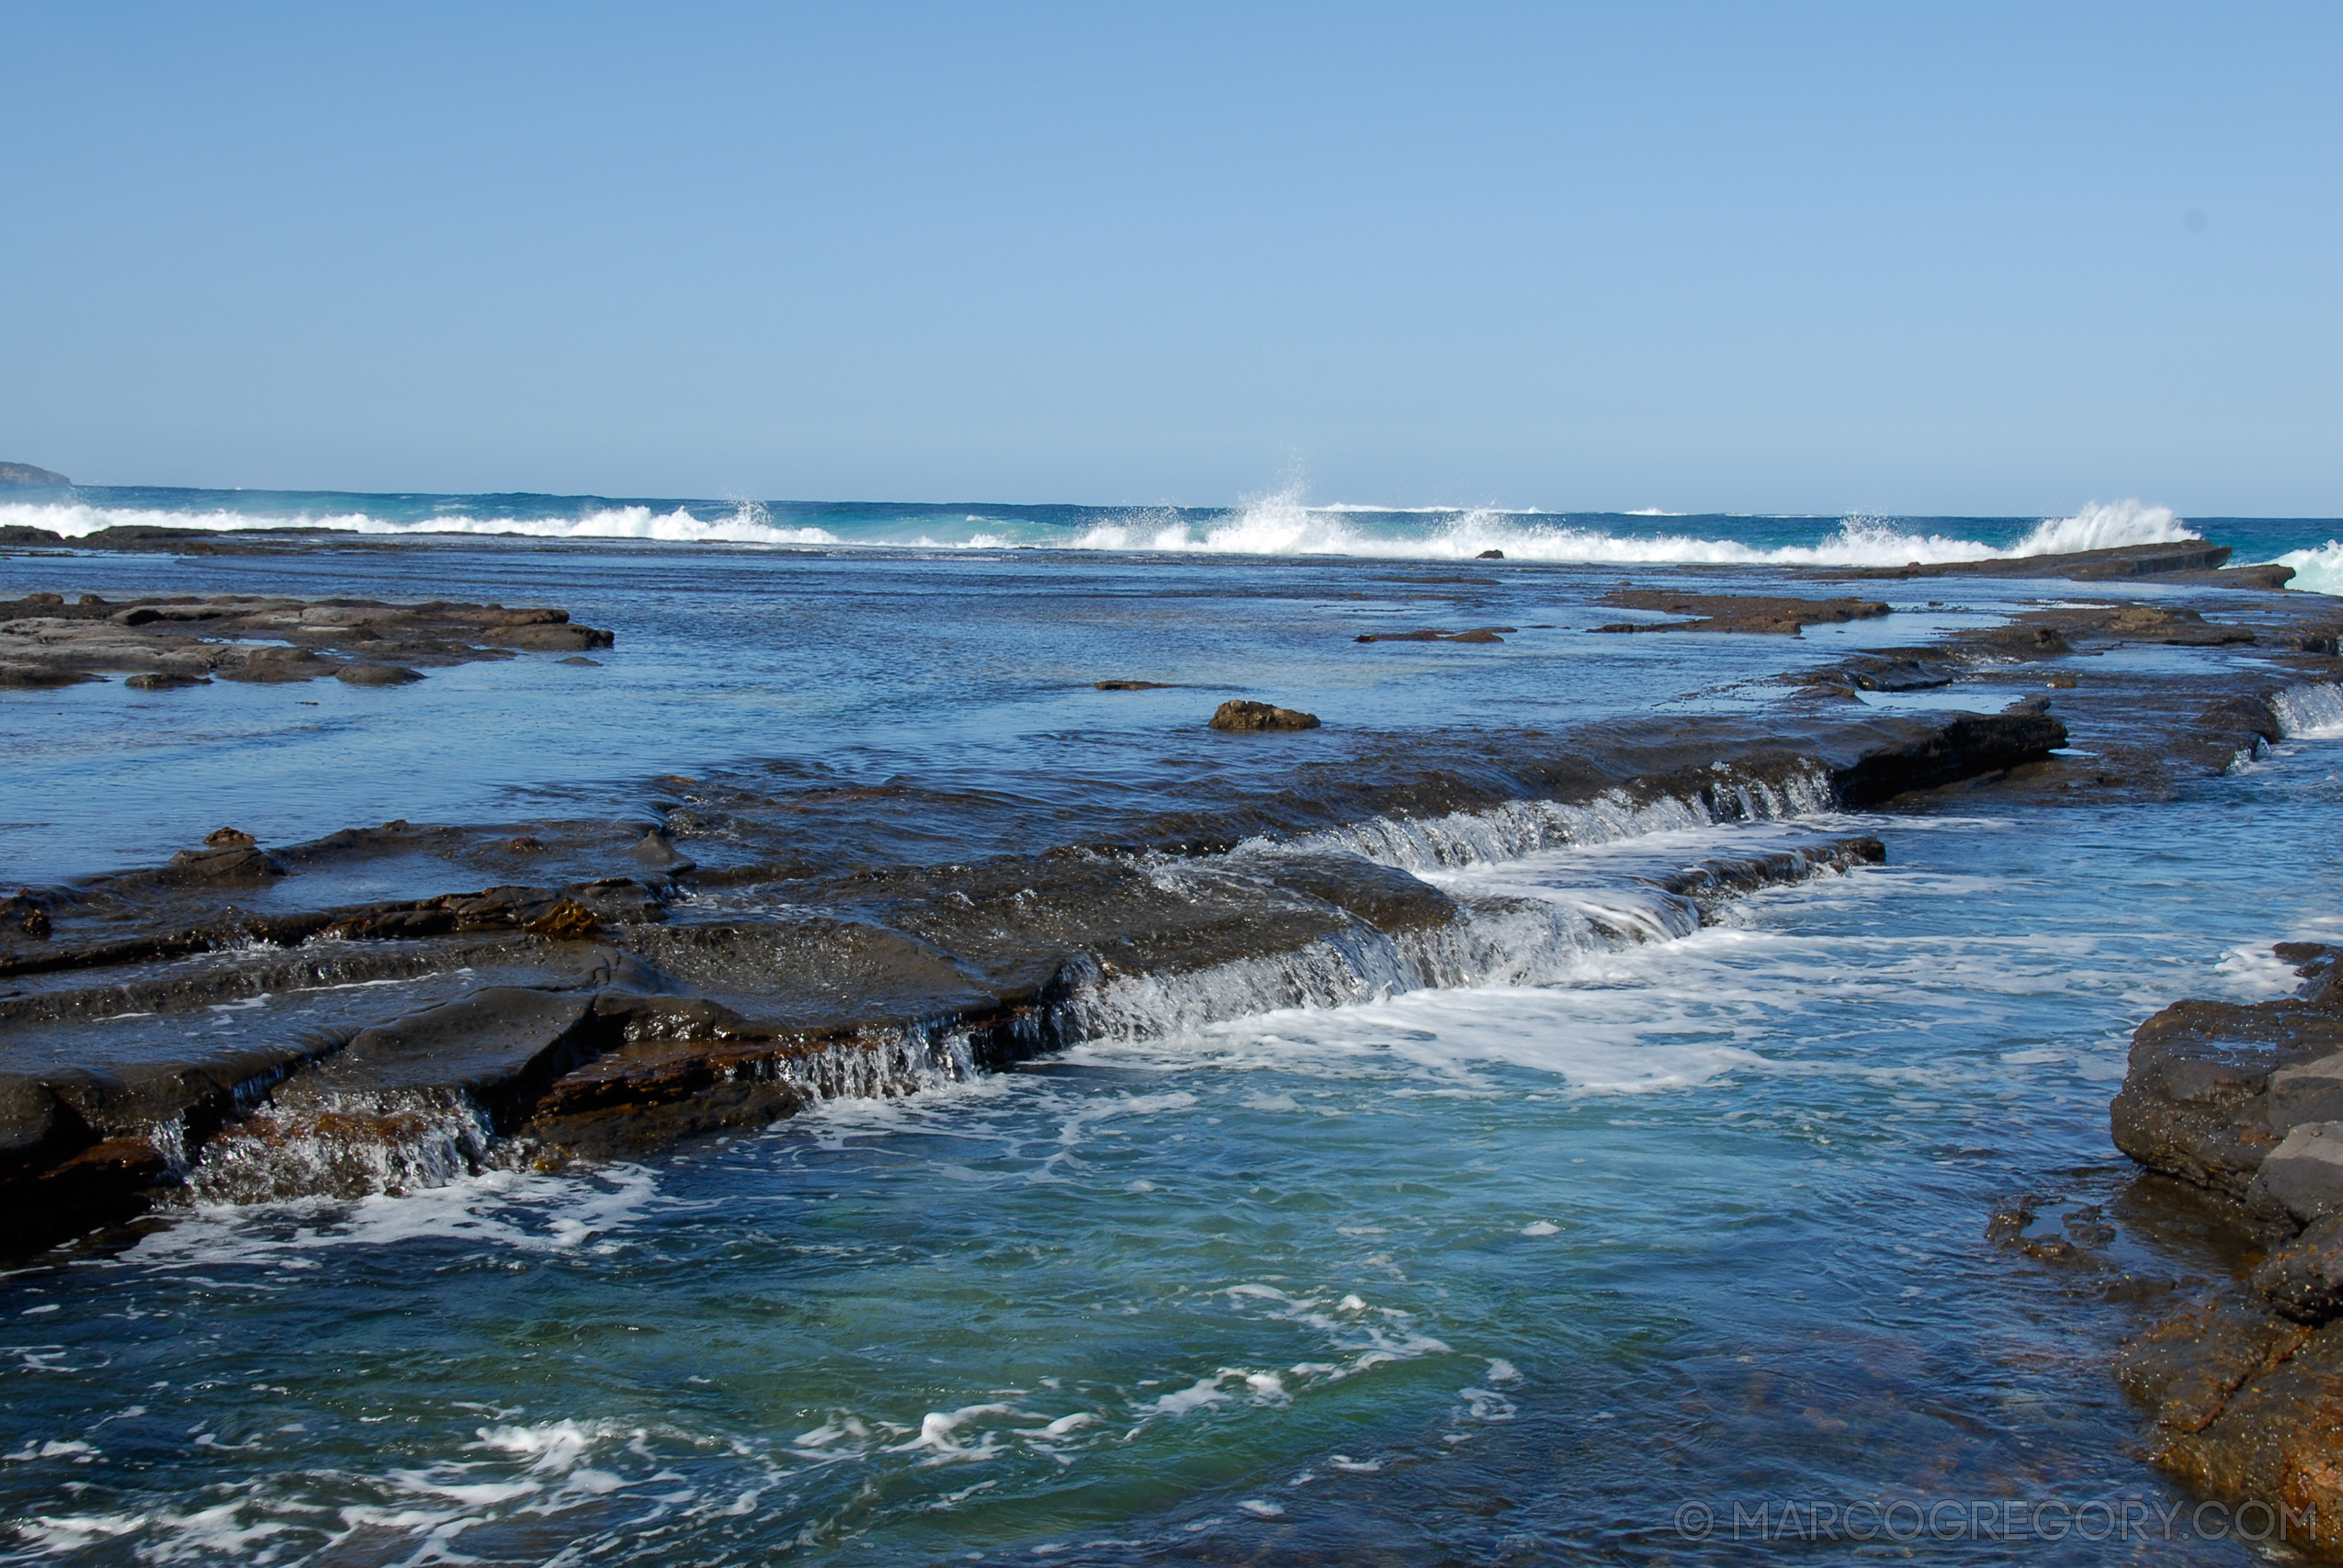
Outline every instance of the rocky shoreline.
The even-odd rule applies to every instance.
[[[16,895],[0,912],[0,1204],[11,1250],[35,1247],[194,1195],[238,1200],[401,1190],[496,1161],[535,1163],[610,1155],[686,1134],[764,1123],[825,1094],[897,1092],[1150,1024],[1167,989],[1185,995],[1186,1017],[1364,996],[1379,987],[1466,983],[1487,972],[1480,923],[1523,910],[1471,906],[1292,817],[1281,843],[1238,841],[1260,818],[1159,823],[1152,846],[1065,843],[1035,856],[826,871],[757,854],[760,807],[794,830],[792,802],[682,789],[662,821],[357,829],[272,850],[229,831],[163,866]],[[2066,739],[2055,718],[2022,712],[1932,720],[1870,719],[1817,728],[1795,749],[1746,728],[1674,726],[1556,744],[1515,764],[1544,787],[1503,792],[1552,811],[1572,803],[1723,821],[1781,816],[1839,793],[1858,801],[2041,761]],[[1878,841],[1857,837],[1647,877],[1662,916],[1687,931],[1738,893],[1879,859]],[[334,904],[303,897],[399,874],[425,880],[468,867],[529,874],[475,892]],[[1491,781],[1458,775],[1445,790],[1421,773],[1382,789],[1384,806],[1482,800]],[[209,1032],[202,1024],[256,999],[266,1000],[266,1027]],[[1621,926],[1594,939],[1631,942],[1649,933]]]
[[[423,679],[423,669],[514,657],[523,651],[580,653],[614,646],[613,633],[572,623],[566,610],[444,603],[401,604],[350,599],[314,601],[260,595],[148,597],[115,602],[85,593],[70,604],[59,593],[37,593],[0,604],[0,688],[55,687],[127,674],[127,683],[143,689],[176,689],[225,681],[274,683],[333,677],[356,685],[398,685]]]
[[[410,1190],[482,1169],[604,1159],[687,1135],[762,1125],[831,1095],[902,1093],[1094,1039],[1285,1006],[1488,978],[1498,957],[1485,932],[1535,912],[1456,896],[1413,870],[1568,842],[1597,820],[1754,821],[1826,809],[1923,808],[1980,790],[2040,803],[2163,798],[2281,739],[2301,693],[2343,682],[2339,608],[2187,549],[2078,557],[2065,576],[2114,585],[1923,644],[1839,657],[1794,672],[1761,716],[1644,718],[1576,729],[1357,735],[1243,792],[1113,822],[965,818],[963,860],[939,861],[889,836],[893,784],[860,788],[755,773],[646,781],[640,811],[617,818],[357,827],[302,844],[262,844],[230,826],[157,865],[17,892],[0,902],[0,1250],[16,1255],[204,1201]],[[2303,994],[2254,1007],[2180,1002],[2142,1026],[2112,1121],[2119,1147],[2205,1199],[2228,1280],[2149,1330],[2123,1358],[2122,1378],[2155,1412],[2158,1461],[2201,1491],[2343,1517],[2343,1001],[2336,949],[2294,948]],[[292,680],[610,646],[558,610],[239,596],[73,603],[40,594],[0,606],[0,661],[31,686],[100,675]],[[1643,875],[1655,922],[1556,931],[1556,942],[1625,943],[1695,928],[1740,894],[1879,861],[1878,839],[1812,836],[1789,847]],[[1881,613],[1879,603],[1628,591],[1612,602],[1675,617],[1634,631],[1779,635]],[[1238,700],[1193,742],[1270,756],[1310,716]],[[2088,1251],[2097,1220],[2080,1210],[2062,1240],[2028,1237],[2035,1214],[2012,1211],[1996,1231],[2040,1257]],[[2213,593],[2138,603],[2122,587],[2140,572]],[[1863,700],[1902,693],[1961,701],[1891,716]],[[997,810],[975,800],[918,802],[927,812]]]
[[[2313,1523],[2308,1538],[2320,1550],[2343,1552],[2343,947],[2290,942],[2274,950],[2303,982],[2294,996],[2247,1005],[2190,998],[2163,1009],[2135,1032],[2125,1081],[2110,1110],[2114,1143],[2141,1166],[2209,1194],[2227,1274],[2155,1323],[2122,1352],[2117,1372],[2125,1388],[2154,1413],[2153,1461],[2196,1488],[2226,1501],[2277,1505]]]

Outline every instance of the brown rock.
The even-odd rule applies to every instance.
[[[1614,623],[1592,628],[1597,632],[1624,634],[1654,632],[1746,633],[1798,636],[1805,624],[1832,624],[1885,616],[1893,609],[1887,603],[1850,598],[1810,600],[1777,596],[1690,593],[1658,590],[1622,590],[1604,596],[1604,604],[1695,617],[1690,620],[1661,623]]]
[[[542,915],[527,923],[523,929],[534,934],[562,940],[583,940],[595,934],[599,928],[599,921],[594,912],[577,901],[565,898],[558,901]]]
[[[2289,1543],[2330,1551],[2343,1545],[2343,1323],[2313,1331],[2290,1324],[2284,1339],[2265,1330],[2232,1346],[2230,1366],[2243,1365],[2259,1348],[2269,1359],[2226,1394],[2211,1416],[2193,1429],[2167,1427],[2173,1436],[2153,1457],[2158,1464],[2198,1487],[2245,1508],[2255,1502],[2270,1510]]]
[[[160,875],[160,879],[169,885],[215,884],[254,881],[283,874],[283,868],[261,850],[247,844],[178,852]]]
[[[2343,1314],[2343,1215],[2321,1220],[2291,1243],[2273,1251],[2250,1277],[2250,1286],[2281,1314],[2298,1322],[2315,1325]]]
[[[2118,1148],[2144,1166],[2235,1198],[2244,1198],[2258,1169],[2286,1134],[2272,1123],[2269,1089],[2273,1073],[2343,1050],[2343,1018],[2298,998],[2251,1005],[2194,999],[2176,1003],[2148,1020],[2134,1033],[2125,1082],[2111,1106],[2111,1132]]]
[[[560,622],[546,621],[498,628],[482,637],[494,645],[529,651],[577,652],[591,649],[611,648],[616,640],[611,632],[567,623],[566,619]]]
[[[2196,1433],[2214,1420],[2233,1393],[2252,1378],[2274,1367],[2308,1337],[2310,1332],[2300,1325],[2232,1300],[2214,1298],[2198,1302],[2156,1325],[2122,1348],[2116,1360],[2117,1378],[2129,1394],[2154,1407],[2157,1423],[2173,1432]]]
[[[1226,732],[1294,731],[1319,728],[1319,720],[1314,715],[1249,700],[1232,699],[1222,704],[1210,720],[1210,728]]]
[[[275,683],[309,681],[331,672],[333,668],[309,649],[294,647],[256,649],[248,654],[241,665],[224,665],[216,672],[221,680],[255,683]]]

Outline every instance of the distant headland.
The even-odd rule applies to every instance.
[[[73,482],[64,475],[32,465],[14,462],[0,462],[0,488],[68,487]]]

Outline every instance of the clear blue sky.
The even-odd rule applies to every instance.
[[[1315,500],[1560,507],[2043,513],[2129,494],[2193,513],[2343,513],[2343,6],[1751,5],[1617,6],[118,5],[0,3],[0,453],[98,482],[818,498],[1221,502],[1299,479]]]

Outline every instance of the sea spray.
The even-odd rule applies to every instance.
[[[2008,558],[2186,540],[2197,537],[2169,509],[2132,501],[2091,504],[2069,518],[2043,520],[2014,546],[2000,548],[1974,539],[1913,533],[1894,520],[1855,515],[1843,519],[1837,533],[1813,545],[1762,547],[1734,539],[1674,534],[1643,535],[1479,508],[1436,515],[1403,531],[1375,532],[1362,525],[1355,508],[1310,508],[1288,494],[1253,502],[1228,518],[1201,523],[1153,513],[1096,525],[1073,539],[1073,547],[1109,551],[1278,556],[1340,555],[1466,561],[1497,550],[1506,560],[1584,564],[1679,564],[1888,567]]]
[[[2343,686],[2328,683],[2295,685],[2271,694],[2269,702],[2284,739],[2343,739]]]
[[[2343,596],[2343,540],[2330,540],[2321,546],[2287,552],[2274,557],[2274,563],[2293,568],[2296,576],[2285,586],[2292,590]]]

